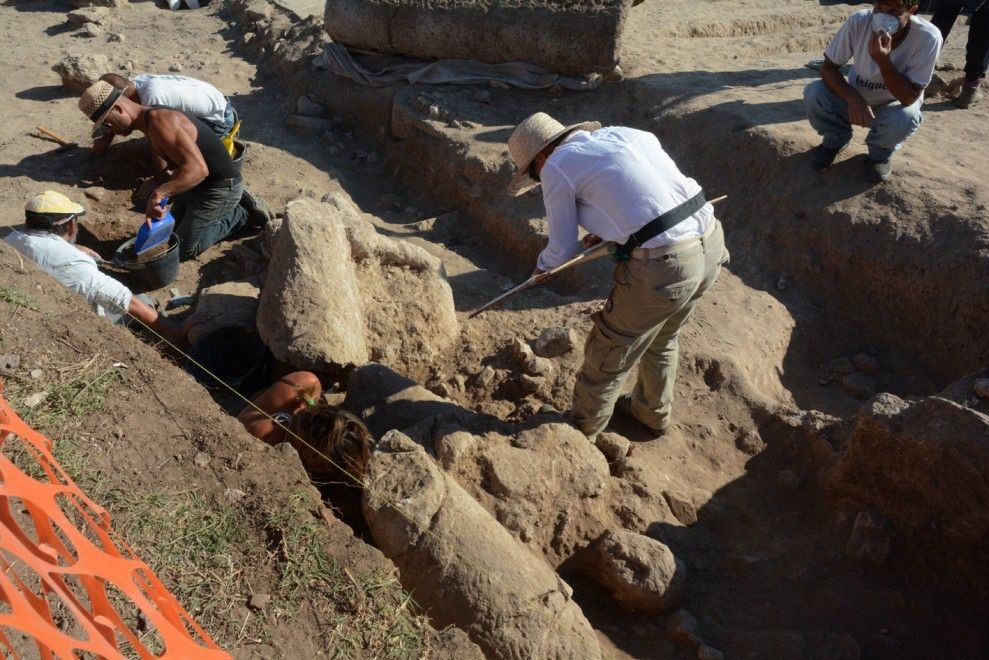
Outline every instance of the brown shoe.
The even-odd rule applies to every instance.
[[[622,393],[619,397],[615,405],[615,411],[628,418],[636,421],[651,432],[658,438],[664,435],[668,432],[670,425],[669,419],[661,428],[653,427],[641,421],[634,413],[632,407],[632,396],[628,393]]]

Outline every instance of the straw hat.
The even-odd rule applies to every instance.
[[[601,128],[601,123],[594,121],[565,126],[544,112],[539,112],[524,120],[515,128],[508,141],[508,149],[517,171],[509,184],[508,193],[516,197],[540,184],[528,176],[528,168],[538,153],[548,145],[562,135],[572,130],[580,130],[593,131]]]
[[[100,80],[89,87],[85,90],[78,104],[81,111],[94,122],[93,136],[98,132],[103,121],[124,91],[116,88],[108,82]]]

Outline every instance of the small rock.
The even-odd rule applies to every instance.
[[[518,364],[523,365],[532,357],[534,357],[532,349],[526,341],[517,337],[510,340],[508,349],[514,361]]]
[[[875,394],[876,386],[876,381],[870,377],[860,373],[851,373],[842,377],[842,385],[846,391],[855,396],[862,399],[867,399]]]
[[[724,656],[723,652],[707,645],[701,644],[697,650],[697,656],[698,660],[723,660]]]
[[[430,119],[437,120],[442,117],[442,113],[438,105],[433,104],[428,107],[428,112]]]
[[[839,374],[850,374],[854,372],[855,368],[851,360],[846,357],[842,357],[831,360],[828,365],[828,371]]]
[[[613,432],[605,432],[598,435],[595,444],[609,462],[616,461],[626,457],[629,453],[631,448],[631,442],[626,438]]]
[[[736,439],[736,446],[740,451],[753,456],[758,454],[766,447],[766,443],[762,439],[757,430],[753,429],[745,433],[740,435]]]
[[[779,291],[785,291],[787,287],[788,283],[788,279],[786,275],[781,275],[776,282],[776,286]]]
[[[97,188],[88,188],[83,192],[86,197],[95,201],[100,201],[103,199],[105,191],[101,188]]]
[[[791,489],[796,489],[800,487],[802,482],[801,478],[796,474],[789,470],[783,470],[777,473],[777,483],[781,486]]]
[[[37,380],[42,378],[44,374],[43,370],[39,369],[35,369],[30,371],[30,378]]]
[[[257,594],[252,594],[248,602],[248,606],[255,611],[263,611],[270,603],[272,599],[272,595],[265,593],[255,593]]]
[[[211,458],[209,454],[205,452],[198,452],[194,458],[194,464],[200,467],[206,467],[210,462]]]
[[[275,449],[285,456],[298,458],[299,456],[298,452],[295,447],[293,447],[291,443],[287,442],[282,442],[275,446]]]
[[[181,64],[176,63],[169,66],[168,70],[171,72],[177,73],[182,72],[183,68]]]
[[[67,20],[70,25],[81,26],[88,23],[102,24],[106,22],[109,12],[108,8],[102,7],[84,7],[67,13]]]
[[[656,615],[674,608],[681,599],[686,578],[686,568],[682,561],[676,558],[667,546],[656,540],[630,531],[613,529],[607,531],[594,545],[594,565],[589,575],[609,590],[615,601],[626,610]]]
[[[473,382],[474,386],[478,388],[486,388],[492,383],[495,377],[495,370],[489,365],[487,365],[474,377]]]
[[[527,374],[518,375],[518,382],[523,392],[530,393],[535,393],[541,390],[545,382],[542,378],[537,378]]]
[[[98,80],[101,75],[113,69],[107,57],[101,54],[69,55],[51,68],[61,77],[63,86],[74,91],[82,92],[92,84]]]
[[[574,349],[577,343],[576,334],[572,329],[561,327],[552,327],[544,330],[536,340],[533,346],[535,354],[541,357],[550,358],[557,357]]]
[[[880,565],[885,561],[890,549],[891,540],[886,528],[886,520],[876,512],[862,511],[856,516],[846,547],[846,555],[859,560],[866,560]]]
[[[103,28],[93,23],[88,23],[84,26],[82,34],[88,37],[96,37],[101,36],[104,32]]]
[[[878,372],[880,368],[879,362],[874,356],[864,353],[854,355],[851,361],[853,365],[858,371],[869,374]]]
[[[689,612],[683,609],[680,609],[675,612],[667,619],[666,626],[667,633],[675,640],[686,643],[696,645],[701,643],[701,639],[696,620]]]
[[[237,488],[227,488],[224,492],[224,497],[228,500],[234,502],[239,501],[246,497],[246,493],[242,490]]]
[[[680,494],[664,490],[663,495],[673,515],[683,524],[689,526],[697,521],[697,513],[693,503],[688,500]]]
[[[553,362],[549,359],[533,355],[525,362],[524,367],[525,372],[530,375],[543,377],[548,376],[553,372],[554,366]]]
[[[33,409],[43,402],[48,395],[48,391],[40,391],[28,396],[23,400],[23,404],[25,407]]]
[[[20,359],[19,355],[2,355],[0,358],[0,374],[9,376],[15,373],[20,363]]]
[[[325,118],[327,115],[325,108],[320,104],[312,100],[306,95],[301,95],[297,102],[296,109],[296,114],[303,116]]]
[[[484,90],[479,90],[474,93],[473,97],[474,101],[487,104],[491,103],[492,99],[490,91]]]
[[[453,378],[453,383],[458,391],[465,391],[466,385],[466,377],[462,374],[457,373]]]
[[[973,381],[973,390],[977,396],[985,399],[989,399],[989,378],[980,378]]]
[[[121,43],[125,41],[125,35],[121,33],[108,33],[108,42],[117,42]]]

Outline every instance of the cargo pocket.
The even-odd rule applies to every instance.
[[[586,361],[589,366],[603,373],[614,374],[626,371],[631,365],[633,349],[638,337],[623,335],[610,330],[596,323],[588,339],[586,350]]]
[[[677,303],[690,299],[697,290],[700,285],[699,281],[695,279],[690,279],[662,286],[655,289],[656,293],[662,300]]]

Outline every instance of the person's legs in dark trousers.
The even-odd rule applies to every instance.
[[[932,16],[931,21],[940,32],[944,41],[947,41],[948,36],[954,24],[962,9],[962,0],[938,0]]]
[[[966,63],[965,68],[966,82],[974,82],[977,86],[986,76],[987,68],[989,68],[989,0],[988,0],[972,15],[969,29],[969,33],[966,50]]]
[[[176,232],[180,240],[180,259],[187,260],[195,257],[214,244],[227,237],[245,225],[248,218],[248,212],[239,204],[243,191],[243,180],[229,180],[202,190],[194,190],[180,196],[173,206],[173,211],[178,223]]]

